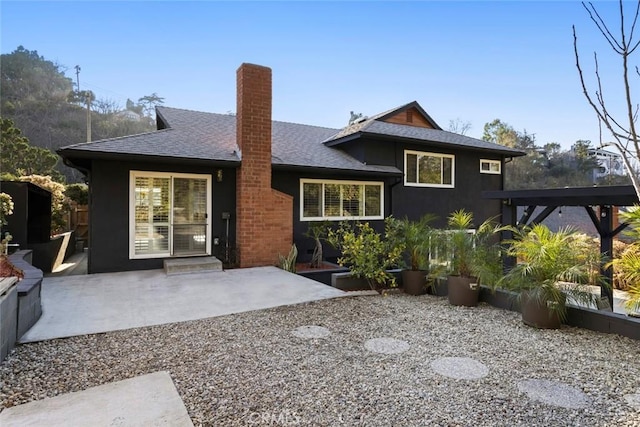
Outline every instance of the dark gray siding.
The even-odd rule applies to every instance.
[[[162,268],[163,259],[129,259],[129,174],[131,170],[184,173],[212,174],[212,237],[219,237],[222,247],[225,239],[226,227],[222,218],[222,212],[231,212],[230,228],[231,246],[235,244],[235,169],[223,169],[223,182],[216,182],[216,171],[220,168],[197,167],[181,165],[157,164],[138,162],[122,162],[93,160],[90,178],[90,236],[89,273],[93,273]],[[214,254],[219,248],[212,246]]]
[[[392,215],[399,218],[406,216],[412,219],[417,219],[426,213],[435,214],[439,219],[432,225],[445,228],[447,216],[455,210],[464,209],[473,212],[476,225],[487,219],[501,214],[500,200],[484,200],[481,195],[483,191],[502,189],[502,175],[480,174],[480,159],[503,160],[498,156],[476,151],[446,151],[430,146],[405,144],[391,141],[371,140],[358,142],[367,149],[359,154],[370,164],[393,166],[404,171],[404,149],[455,155],[455,188],[437,188],[405,186],[403,177],[379,179],[345,174],[276,170],[273,174],[273,187],[294,197],[294,242],[298,248],[300,261],[309,261],[314,245],[313,240],[305,235],[310,223],[300,221],[300,179],[330,179],[367,181],[385,181],[385,216]],[[325,256],[330,260],[339,254],[325,243]],[[383,221],[369,221],[380,233],[383,229]],[[350,146],[350,153],[358,152],[362,147]]]

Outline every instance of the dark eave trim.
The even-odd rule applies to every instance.
[[[64,160],[74,163],[80,160],[102,160],[125,161],[131,161],[149,163],[170,163],[183,164],[208,165],[218,167],[222,166],[227,167],[238,167],[240,164],[240,160],[235,161],[223,160],[188,158],[168,156],[156,156],[145,154],[114,153],[108,152],[71,150],[73,151],[61,150],[56,151]]]
[[[347,169],[311,166],[296,165],[272,164],[272,169],[280,171],[289,171],[309,173],[309,172],[321,174],[335,174],[359,176],[369,176],[388,177],[403,176],[403,174],[400,170],[396,171],[379,171],[363,170]]]
[[[461,150],[487,152],[499,154],[505,157],[517,157],[526,156],[526,152],[515,150],[514,151],[508,150],[492,149],[480,147],[472,147],[465,145],[412,138],[397,136],[384,135],[377,133],[372,133],[364,131],[360,131],[339,139],[326,142],[324,144],[329,147],[335,147],[347,142],[363,138],[392,142],[396,141],[422,145],[432,145],[457,148]]]
[[[575,187],[544,189],[517,190],[495,191],[486,191],[482,193],[482,197],[486,199],[499,199],[508,201],[511,205],[524,206],[595,206],[600,205],[623,206],[629,206],[639,203],[638,197],[633,186],[629,185],[623,186],[613,186]]]

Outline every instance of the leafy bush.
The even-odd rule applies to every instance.
[[[5,193],[0,193],[0,227],[7,224],[7,220],[6,217],[13,214],[14,204],[10,195]]]
[[[88,186],[85,184],[76,183],[78,184],[71,184],[67,186],[64,192],[65,196],[72,201],[80,205],[88,205]]]
[[[388,273],[387,269],[397,266],[404,250],[404,245],[399,245],[391,238],[392,228],[392,220],[388,218],[385,221],[385,238],[375,231],[368,223],[357,222],[353,225],[346,221],[342,222],[336,230],[329,230],[327,240],[332,246],[341,251],[342,256],[338,258],[339,265],[348,267],[355,278],[364,278],[373,290],[385,287],[395,287],[397,284],[394,276]]]

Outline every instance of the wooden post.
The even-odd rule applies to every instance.
[[[601,254],[604,259],[610,259],[613,254],[613,210],[611,206],[607,205],[599,205],[600,239],[600,250]],[[604,262],[601,266],[601,273],[603,276],[605,282],[601,286],[601,297],[606,296],[612,309],[613,309],[613,268],[604,268]]]

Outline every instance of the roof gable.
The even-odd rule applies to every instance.
[[[400,107],[355,122],[342,129],[331,137],[323,141],[328,147],[336,147],[345,142],[355,140],[364,136],[379,138],[400,138],[408,141],[432,145],[440,145],[452,148],[488,151],[501,155],[512,157],[526,155],[522,151],[486,141],[473,138],[442,130],[415,100],[414,101]],[[412,123],[407,123],[410,115]]]
[[[442,129],[426,112],[415,100],[413,102],[378,115],[372,119],[388,123],[406,125],[441,130]]]

